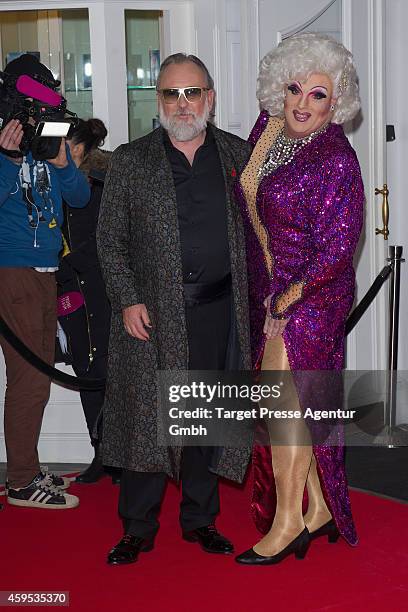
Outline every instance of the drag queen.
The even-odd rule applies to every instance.
[[[343,368],[345,322],[353,302],[355,281],[353,257],[362,227],[364,194],[359,165],[354,151],[344,134],[342,124],[353,119],[360,107],[356,72],[351,54],[340,44],[325,35],[304,33],[285,40],[261,61],[257,95],[262,110],[250,136],[253,153],[236,187],[236,195],[243,208],[246,227],[254,365],[262,370],[290,370],[295,381],[297,372],[311,370],[339,372]],[[267,424],[272,445],[256,446],[254,450],[254,489],[251,509],[258,527],[265,535],[256,545],[236,558],[240,564],[274,564],[293,553],[300,559],[305,556],[311,540],[324,535],[333,543],[341,535],[349,544],[356,545],[357,539],[352,517],[344,464],[344,449],[341,427],[335,430],[329,442],[316,443],[310,438],[306,419],[299,419],[290,426],[290,442],[273,443],[273,432]],[[303,410],[302,399],[297,382],[291,408]],[[301,511],[306,489],[308,502],[305,514]]]

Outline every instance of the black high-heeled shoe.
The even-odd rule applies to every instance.
[[[335,519],[330,519],[329,521],[316,530],[310,533],[310,540],[313,540],[319,537],[327,535],[329,543],[336,543],[340,536],[340,533],[334,520]]]
[[[306,528],[280,552],[271,556],[262,556],[255,552],[252,548],[239,555],[235,558],[236,562],[248,565],[266,565],[277,564],[294,552],[296,559],[304,559],[310,544],[310,536],[307,528]]]

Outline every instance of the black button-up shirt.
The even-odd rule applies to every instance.
[[[230,273],[230,263],[227,224],[226,198],[224,177],[216,143],[212,131],[208,128],[205,141],[196,152],[192,166],[184,154],[173,146],[166,132],[164,142],[167,156],[171,166],[175,185],[182,257],[183,283],[213,283],[222,279]]]

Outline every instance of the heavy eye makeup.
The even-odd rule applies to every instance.
[[[317,89],[310,92],[310,94],[314,99],[319,100],[327,98],[327,96],[326,92],[322,89]]]
[[[293,84],[289,84],[287,88],[289,92],[290,92],[294,95],[297,95],[301,93],[301,90],[298,84],[296,83],[291,83]]]
[[[325,88],[316,88],[309,92],[309,96],[316,100],[321,100],[327,98],[327,92],[326,94]],[[302,94],[302,90],[299,84],[297,83],[290,83],[287,88],[289,92],[293,95],[300,95]]]

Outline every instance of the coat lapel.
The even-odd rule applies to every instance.
[[[181,257],[181,248],[177,208],[176,192],[171,167],[167,157],[163,141],[163,129],[159,128],[153,132],[145,158],[146,192],[148,205],[157,225],[157,236],[161,236],[162,242],[158,247],[158,256],[160,260],[160,272],[167,281],[171,275],[172,284],[180,286],[179,298],[183,299],[182,287],[183,283]]]
[[[219,154],[224,176],[224,180],[225,184],[227,201],[228,205],[231,205],[231,195],[233,186],[239,169],[235,167],[235,161],[228,146],[223,136],[223,132],[211,124],[209,124],[209,129],[211,129],[214,136]]]
[[[168,161],[163,142],[163,132],[161,128],[152,133],[146,141],[146,147],[142,153],[143,159],[139,163],[145,179],[140,183],[142,194],[142,204],[149,228],[150,260],[145,263],[150,272],[150,308],[157,338],[158,348],[158,369],[170,370],[188,369],[188,346],[186,325],[184,317],[184,296],[180,239],[177,210],[176,192],[171,167]]]
[[[211,126],[217,145],[223,170],[225,183],[229,248],[235,313],[235,317],[244,367],[250,368],[250,361],[248,357],[249,351],[248,306],[246,260],[245,241],[241,214],[233,195],[233,189],[242,165],[244,154],[240,160],[236,160],[233,155],[227,134]]]

